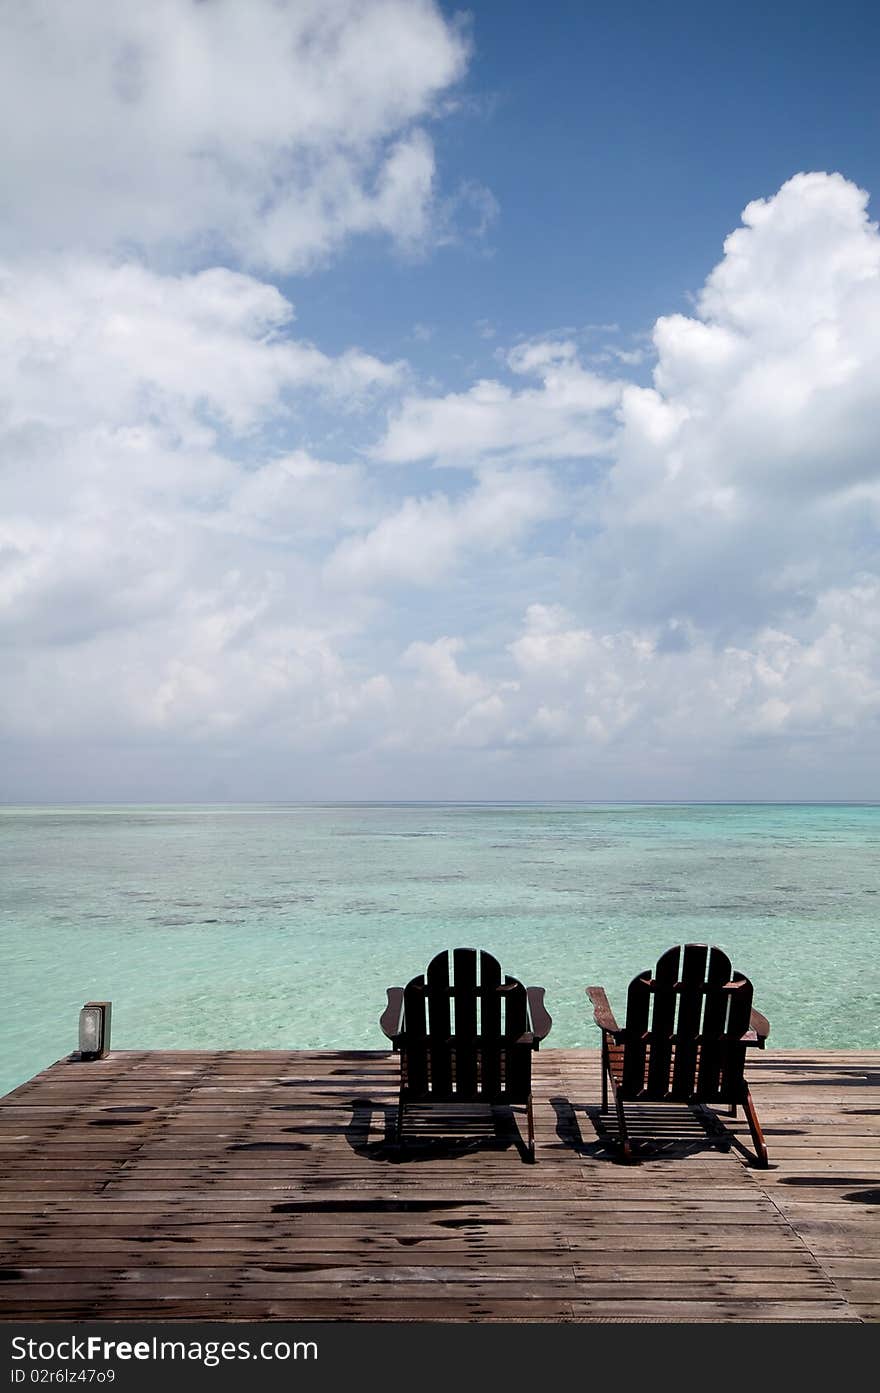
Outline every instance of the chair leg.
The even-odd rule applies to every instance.
[[[625,1160],[629,1161],[633,1159],[632,1148],[628,1133],[622,1100],[618,1088],[612,1083],[619,1127],[619,1133],[623,1156]]]
[[[534,1132],[533,1099],[531,1092],[528,1096],[526,1105],[527,1121],[528,1147],[528,1153],[529,1161],[535,1163],[535,1137]]]
[[[736,1118],[737,1114],[737,1106],[736,1102],[732,1102],[729,1107],[727,1115],[732,1118]]]
[[[758,1166],[765,1169],[769,1164],[769,1160],[767,1148],[748,1085],[745,1083],[742,1099],[743,1108],[747,1118],[755,1150]]]

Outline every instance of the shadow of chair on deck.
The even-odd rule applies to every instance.
[[[481,1152],[496,1152],[515,1149],[524,1163],[531,1160],[528,1146],[520,1134],[515,1114],[509,1106],[499,1105],[472,1111],[462,1109],[460,1114],[445,1112],[440,1129],[432,1129],[430,1115],[422,1119],[423,1127],[414,1127],[406,1148],[400,1148],[398,1140],[398,1105],[380,1102],[368,1097],[358,1097],[351,1100],[352,1117],[345,1129],[345,1138],[354,1153],[368,1160],[385,1164],[404,1164],[454,1159]],[[375,1121],[379,1121],[382,1135],[370,1140]]]
[[[632,1110],[629,1131],[634,1160],[681,1160],[709,1151],[745,1150],[717,1116],[710,1111],[684,1105],[675,1108],[666,1104],[655,1108],[645,1104]],[[549,1100],[556,1114],[556,1133],[562,1146],[585,1158],[621,1165],[632,1163],[623,1154],[617,1130],[602,1113],[599,1106],[575,1106],[567,1096],[553,1096]],[[577,1113],[582,1114],[592,1133],[585,1136]]]

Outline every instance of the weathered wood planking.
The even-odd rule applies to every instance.
[[[749,1143],[746,1121],[723,1119],[727,1135],[715,1136],[682,1105],[627,1105],[633,1138],[651,1142],[651,1154],[632,1167],[616,1163],[614,1121],[599,1119],[600,1052],[541,1050],[534,1062],[538,1166],[525,1165],[510,1113],[470,1118],[476,1132],[447,1132],[429,1117],[401,1160],[388,1151],[398,1080],[397,1061],[380,1052],[117,1052],[95,1063],[59,1062],[0,1101],[0,1312],[5,1319],[311,1319],[549,1321],[875,1321],[880,1308],[880,1052],[771,1052],[751,1059],[749,1072],[770,1149],[770,1170],[751,1170],[733,1143]]]

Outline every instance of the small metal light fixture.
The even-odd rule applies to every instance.
[[[79,1055],[81,1060],[86,1061],[94,1060],[106,1056],[110,1047],[111,1001],[92,1001],[86,1003],[81,1010],[79,1018]]]

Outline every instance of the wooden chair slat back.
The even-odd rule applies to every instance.
[[[709,1102],[718,1099],[720,1083],[723,1049],[723,1042],[730,1006],[730,993],[725,989],[731,979],[732,970],[729,958],[719,949],[712,948],[706,978],[706,993],[703,1011],[702,1036],[697,1067],[696,1093],[704,1101]]]
[[[693,1095],[696,1085],[696,1069],[705,996],[705,985],[708,955],[704,945],[689,944],[684,946],[680,978],[681,988],[679,995],[670,1093],[673,1098],[686,1099]]]
[[[730,1002],[726,1033],[723,1045],[721,1074],[719,1086],[719,1096],[725,1101],[733,1101],[739,1096],[744,1074],[746,1047],[741,1041],[741,1037],[749,1028],[753,993],[751,983],[739,973],[734,973],[729,995]]]
[[[439,1096],[452,1095],[452,1059],[450,1045],[451,1028],[450,1019],[450,984],[448,955],[444,953],[436,956],[430,963],[426,971],[430,1076],[432,1091]]]
[[[514,1042],[528,1029],[527,996],[525,987],[514,978],[507,976],[505,980],[505,1034],[508,1042],[505,1061],[506,1069],[505,1090],[511,1098],[525,1100],[530,1090],[531,1064],[531,1050],[529,1046],[518,1045]]]
[[[628,991],[622,1087],[626,1097],[658,1101],[667,1100],[714,1102],[735,1101],[741,1090],[746,1050],[740,1039],[750,1026],[752,984],[739,973],[733,973],[728,956],[720,949],[701,944],[689,944],[673,947],[659,959],[654,974],[643,973],[633,980]]]
[[[650,1030],[647,1088],[652,1097],[664,1097],[668,1091],[673,1044],[673,1037],[677,1000],[676,986],[679,978],[680,966],[680,948],[674,948],[667,951],[658,961],[652,984],[652,1012]]]
[[[425,974],[412,979],[404,989],[404,1028],[401,1044],[403,1086],[408,1097],[445,1101],[480,1102],[503,1097],[509,1101],[525,1101],[531,1089],[531,1046],[514,1044],[528,1029],[527,989],[515,978],[502,976],[501,965],[491,954],[470,949],[454,949],[451,974],[449,952],[439,953],[430,963]]]
[[[474,1098],[477,1093],[477,952],[473,949],[456,949],[453,954],[454,966],[455,1034],[455,1050],[456,1094],[461,1097]]]
[[[648,1038],[647,1034],[651,999],[651,975],[649,971],[632,980],[628,990],[626,1018],[626,1043],[623,1066],[623,1087],[628,1096],[635,1097],[645,1088],[645,1069]]]
[[[425,975],[420,975],[410,981],[404,989],[405,1048],[401,1052],[401,1064],[406,1088],[415,1095],[426,1093],[428,1086],[428,1066]]]
[[[493,956],[485,952],[480,953],[481,1016],[480,1029],[482,1042],[479,1090],[484,1097],[495,1097],[501,1091],[504,1077],[499,1043],[502,1035],[503,1025],[500,964]]]

